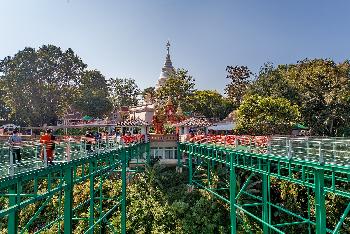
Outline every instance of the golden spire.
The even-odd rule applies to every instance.
[[[173,104],[169,95],[166,105],[167,106],[173,106]]]

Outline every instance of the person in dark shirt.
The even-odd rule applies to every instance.
[[[17,164],[20,164],[21,162],[21,154],[22,140],[21,138],[18,134],[18,129],[15,129],[9,139],[9,143],[11,148],[12,153],[15,157],[17,160]]]

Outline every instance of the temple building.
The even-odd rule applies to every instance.
[[[155,111],[154,104],[145,104],[145,105],[133,107],[129,109],[129,118],[132,119],[139,119],[144,121],[150,124],[152,121],[153,116]]]
[[[155,108],[154,103],[153,103],[149,100],[145,100],[143,104],[130,108],[130,112],[129,117],[131,119],[140,119],[148,123],[152,123],[152,118],[155,112]],[[165,62],[156,85],[155,88],[156,90],[161,87],[170,76],[170,75],[174,73],[175,71],[174,67],[173,67],[170,55],[170,43],[171,42],[167,41],[166,48],[167,48],[167,52]]]
[[[165,83],[166,79],[170,77],[171,74],[175,72],[175,70],[172,64],[172,62],[170,56],[170,42],[168,41],[166,45],[167,49],[167,53],[165,62],[161,72],[157,83],[155,88],[156,90],[161,87]]]

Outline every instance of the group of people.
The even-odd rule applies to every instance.
[[[49,165],[53,165],[55,147],[56,143],[56,139],[54,135],[53,136],[52,131],[51,129],[47,129],[45,133],[40,137],[40,143],[41,143],[43,147],[41,148],[40,155],[43,162],[45,158],[45,153],[47,158],[47,162]],[[19,134],[19,130],[15,128],[12,134],[9,138],[8,142],[10,146],[10,149],[12,153],[14,161],[15,164],[20,165],[22,164],[21,152],[22,144],[23,144],[21,136]]]
[[[136,134],[134,138],[132,138],[131,132],[127,131],[122,133],[118,130],[114,131],[112,135],[107,132],[93,132],[89,129],[81,138],[85,143],[85,148],[87,152],[93,152],[93,145],[99,143],[103,144],[104,140],[108,140],[109,137],[113,136],[118,143],[122,142],[129,143],[135,141],[137,135],[138,136],[142,134]],[[40,140],[41,145],[40,156],[42,161],[45,162],[45,157],[48,165],[53,165],[55,151],[55,147],[58,142],[53,134],[52,129],[46,129],[45,133],[40,136]],[[19,129],[14,129],[13,133],[9,138],[8,142],[10,146],[10,150],[12,153],[15,164],[20,165],[22,164],[21,149],[23,145],[21,136],[19,134]],[[141,138],[137,140],[145,140]]]

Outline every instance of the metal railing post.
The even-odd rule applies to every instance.
[[[315,172],[315,200],[316,220],[316,234],[325,234],[326,232],[326,212],[325,201],[324,180],[324,170],[322,169],[315,169],[314,174]]]
[[[11,234],[17,234],[18,232],[18,214],[17,210],[12,210],[8,216],[8,233]],[[16,184],[9,187],[9,194],[11,194],[9,197],[9,207],[11,207],[17,205],[18,201],[17,200],[17,188]]]
[[[319,145],[319,163],[322,165],[324,165],[325,161],[324,162],[324,157],[322,149],[322,142],[320,142]]]
[[[65,186],[64,191],[64,234],[70,234],[72,233],[72,229],[73,207],[73,170],[70,166],[66,168],[64,175]]]
[[[236,234],[236,228],[237,230],[236,223],[236,206],[235,208],[236,202],[236,175],[235,168],[233,164],[235,160],[235,153],[230,153],[230,196],[230,214],[231,230],[231,234]]]
[[[187,154],[189,154],[188,157],[189,163],[188,161],[189,176],[189,186],[192,186],[193,185],[192,178],[192,172],[193,174],[192,167],[192,161],[193,147],[190,147],[190,152]]]
[[[71,158],[71,145],[70,141],[68,141],[67,146],[66,153],[67,157],[67,161],[70,162]]]
[[[182,154],[180,148],[180,144],[181,143],[177,142],[177,167],[179,168],[177,168],[180,173],[180,170],[182,170]]]
[[[47,167],[48,166],[47,153],[45,144],[43,144],[43,149],[44,163],[44,167]]]
[[[92,227],[89,233],[92,234],[94,233],[94,227],[93,229],[94,221],[94,181],[95,183],[94,177],[94,173],[93,175],[95,168],[95,162],[90,161],[89,165],[90,181],[90,201],[89,214],[89,226]]]
[[[126,194],[126,182],[127,184],[126,173],[127,164],[128,158],[127,160],[128,151],[124,149],[121,150],[122,162],[122,176],[121,174],[122,180],[122,195],[121,220],[121,232],[122,234],[126,234]]]
[[[10,147],[9,149],[10,165],[9,169],[9,173],[12,177],[14,174],[14,154],[12,150],[11,149]]]
[[[264,223],[263,224],[263,232],[264,234],[268,234],[269,232],[269,225],[268,227],[269,221],[269,208],[268,204],[269,200],[269,175],[265,174],[262,174],[262,190],[263,206],[262,219]],[[267,171],[268,168],[267,163],[264,159],[264,166],[263,164],[264,171]]]

